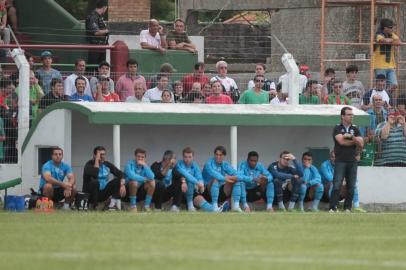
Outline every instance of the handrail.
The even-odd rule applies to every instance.
[[[60,45],[62,44],[41,44],[43,45],[35,44],[20,44],[19,46],[24,49],[76,49],[112,49],[116,47],[113,45],[99,45],[79,44],[74,44],[70,45],[66,44]],[[18,45],[14,44],[2,44],[1,43],[0,48],[18,48]]]

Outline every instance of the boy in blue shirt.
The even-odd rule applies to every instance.
[[[267,212],[273,212],[274,188],[273,179],[272,175],[268,172],[262,164],[258,162],[259,157],[258,152],[252,151],[248,153],[247,160],[240,163],[239,168],[239,173],[242,179],[241,186],[241,200],[243,207],[244,211],[250,212],[250,209],[248,205],[247,201],[251,203],[262,198],[263,200],[267,202]]]
[[[137,199],[142,200],[145,196],[145,202],[144,207],[145,211],[149,211],[152,198],[155,188],[155,175],[147,164],[146,161],[146,150],[139,148],[134,151],[135,159],[129,160],[126,165],[124,172],[126,176],[126,192],[128,199],[130,202],[130,212],[137,212],[137,204],[136,206]]]
[[[205,211],[210,212],[215,212],[216,209],[211,204],[206,201],[202,195],[204,191],[204,183],[201,171],[198,164],[194,160],[194,151],[189,147],[185,147],[182,152],[183,159],[178,162],[175,168],[174,176],[179,175],[181,178],[181,182],[186,181],[187,187],[186,195],[186,199],[188,211],[194,212],[196,210],[195,206]],[[220,207],[219,210],[220,211],[223,207]]]
[[[313,160],[313,156],[310,152],[306,152],[302,154],[303,174],[303,182],[301,186],[299,200],[299,208],[301,212],[304,212],[304,201],[308,190],[312,189],[314,192],[313,204],[311,210],[311,211],[318,212],[319,204],[321,199],[323,195],[324,189],[323,185],[321,181],[321,177],[316,167],[312,165]]]
[[[92,102],[94,101],[93,97],[85,94],[86,82],[86,81],[85,77],[81,76],[79,76],[75,79],[75,83],[76,91],[73,95],[72,94],[69,98],[70,101],[87,101]]]
[[[52,151],[51,159],[42,166],[40,182],[39,188],[39,192],[50,199],[58,202],[65,199],[63,209],[69,209],[70,203],[73,202],[76,193],[75,178],[71,166],[61,160],[63,160],[63,151],[60,147],[55,147]],[[68,181],[64,181],[66,177]]]
[[[296,160],[295,156],[288,151],[284,151],[280,153],[280,160],[269,165],[268,170],[272,175],[274,179],[275,190],[279,211],[286,211],[283,200],[283,193],[286,189],[289,183],[291,184],[292,188],[290,197],[289,202],[288,211],[293,211],[295,204],[299,197],[300,188],[302,183],[303,172],[301,164]],[[293,162],[293,167],[288,163],[291,161]]]
[[[224,146],[217,146],[214,151],[214,157],[208,160],[205,165],[203,171],[203,177],[207,190],[210,195],[211,201],[214,209],[218,212],[218,203],[220,197],[220,201],[224,201],[232,195],[233,202],[232,206],[232,210],[236,212],[243,212],[240,207],[239,204],[241,196],[241,179],[239,179],[237,171],[227,162],[224,159],[226,155],[226,150]]]

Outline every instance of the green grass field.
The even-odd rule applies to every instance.
[[[17,214],[0,212],[0,251],[1,269],[98,269],[152,269],[156,270],[173,269],[285,269],[406,269],[406,214],[399,213],[369,214],[285,213],[268,214],[263,212],[250,214],[160,213],[61,213],[46,214],[26,213]]]

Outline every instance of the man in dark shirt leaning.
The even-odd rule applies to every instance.
[[[346,179],[347,194],[344,205],[344,211],[349,212],[351,211],[355,185],[357,177],[357,162],[356,157],[362,149],[364,144],[363,139],[358,128],[352,124],[354,115],[351,107],[343,107],[341,110],[341,123],[336,125],[333,130],[334,150],[336,158],[335,161],[335,166],[333,184],[333,190],[330,202],[330,212],[337,212],[337,206],[339,199],[341,186],[344,179]]]
[[[105,201],[111,197],[109,209],[114,211],[116,206],[120,211],[121,205],[121,198],[125,197],[126,193],[124,173],[111,163],[106,160],[106,149],[102,146],[96,146],[93,151],[93,158],[86,163],[83,174],[83,191],[89,194],[89,201],[91,209],[95,209],[99,202]],[[110,180],[110,173],[114,175],[114,179]]]
[[[174,23],[174,30],[169,31],[169,32],[166,38],[169,48],[169,49],[180,50],[184,50],[193,53],[197,53],[197,51],[196,46],[192,43],[187,34],[185,30],[185,22],[181,19],[176,19]]]
[[[108,8],[108,4],[107,0],[98,0],[96,3],[96,9],[89,14],[86,19],[86,32],[88,43],[92,45],[108,45],[109,31],[105,22],[104,21],[103,16]],[[106,60],[106,50],[88,50],[88,64],[98,64]]]

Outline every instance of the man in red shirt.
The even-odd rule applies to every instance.
[[[195,64],[193,73],[186,76],[182,79],[184,91],[184,95],[191,91],[193,83],[198,82],[202,85],[203,85],[209,82],[209,78],[205,75],[205,65],[203,62],[199,62]]]
[[[118,95],[114,92],[110,92],[109,88],[110,84],[110,80],[108,76],[102,75],[99,80],[99,82],[97,86],[96,101],[99,102],[120,102],[120,99]]]
[[[233,102],[230,96],[222,94],[223,89],[221,84],[220,81],[214,81],[212,84],[212,95],[206,98],[206,103],[209,104],[233,104]]]

